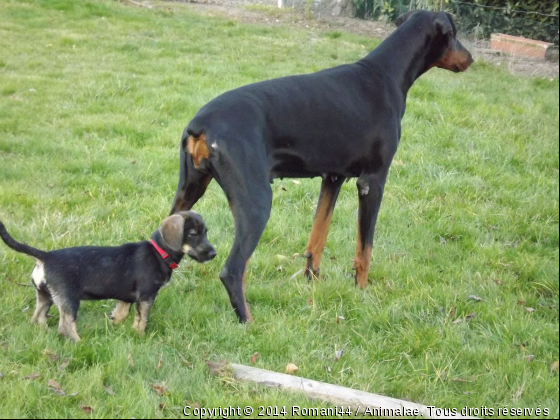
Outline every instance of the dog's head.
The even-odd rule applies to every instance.
[[[175,252],[185,254],[198,262],[203,262],[211,260],[216,256],[216,252],[214,248],[207,239],[207,229],[201,216],[197,213],[193,211],[182,211],[166,218],[158,229],[158,231],[166,247]]]
[[[455,72],[464,72],[474,61],[472,55],[457,39],[457,30],[452,17],[449,13],[441,12],[429,12],[420,10],[410,11],[398,17],[395,22],[398,27],[404,26],[417,27],[419,31],[428,34],[425,41],[428,45],[429,53],[426,71],[434,66]]]

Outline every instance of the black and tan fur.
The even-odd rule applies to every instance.
[[[15,241],[7,232],[4,225],[0,221],[0,236],[10,248],[35,258],[36,263],[32,273],[32,282],[36,290],[36,307],[32,320],[42,326],[47,325],[47,313],[53,304],[58,307],[60,315],[58,332],[76,341],[80,340],[76,327],[76,317],[81,300],[117,299],[118,303],[112,314],[113,321],[117,324],[121,322],[128,316],[131,305],[136,303],[136,312],[133,328],[142,335],[147,325],[149,312],[160,288],[170,280],[172,269],[149,241],[125,244],[117,247],[99,247],[89,246],[68,248],[46,252]],[[177,263],[186,255],[199,262],[209,261],[217,254],[207,238],[207,230],[201,216],[192,211],[184,211],[166,218],[150,238]]]
[[[285,77],[247,85],[222,94],[201,108],[185,129],[181,143],[179,180],[171,213],[190,209],[204,193],[210,181],[215,178],[227,196],[235,221],[235,238],[230,254],[220,275],[236,314],[241,321],[249,321],[251,316],[245,300],[244,285],[247,263],[257,244],[270,216],[272,197],[271,181],[285,177],[323,178],[315,220],[306,250],[305,274],[310,278],[317,275],[335,203],[343,182],[356,177],[359,203],[357,245],[354,263],[356,285],[362,288],[367,285],[374,231],[390,166],[401,137],[401,120],[404,116],[408,91],[417,78],[434,66],[456,72],[465,71],[473,61],[472,56],[457,39],[457,32],[451,14],[417,11],[401,16],[397,21],[398,28],[372,52],[358,62],[303,75]]]

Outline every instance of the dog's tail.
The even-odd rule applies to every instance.
[[[11,237],[6,230],[4,225],[0,220],[0,236],[5,243],[11,248],[18,252],[20,252],[41,260],[44,260],[47,255],[47,252],[37,249],[22,243],[18,242]]]

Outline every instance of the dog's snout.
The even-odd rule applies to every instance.
[[[214,259],[217,255],[217,254],[216,250],[212,247],[208,252],[208,260],[210,260]]]

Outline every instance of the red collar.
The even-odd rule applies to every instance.
[[[150,241],[156,250],[162,258],[168,265],[172,270],[178,268],[178,264],[173,261],[169,255],[169,254],[156,244],[156,243],[152,238]]]

